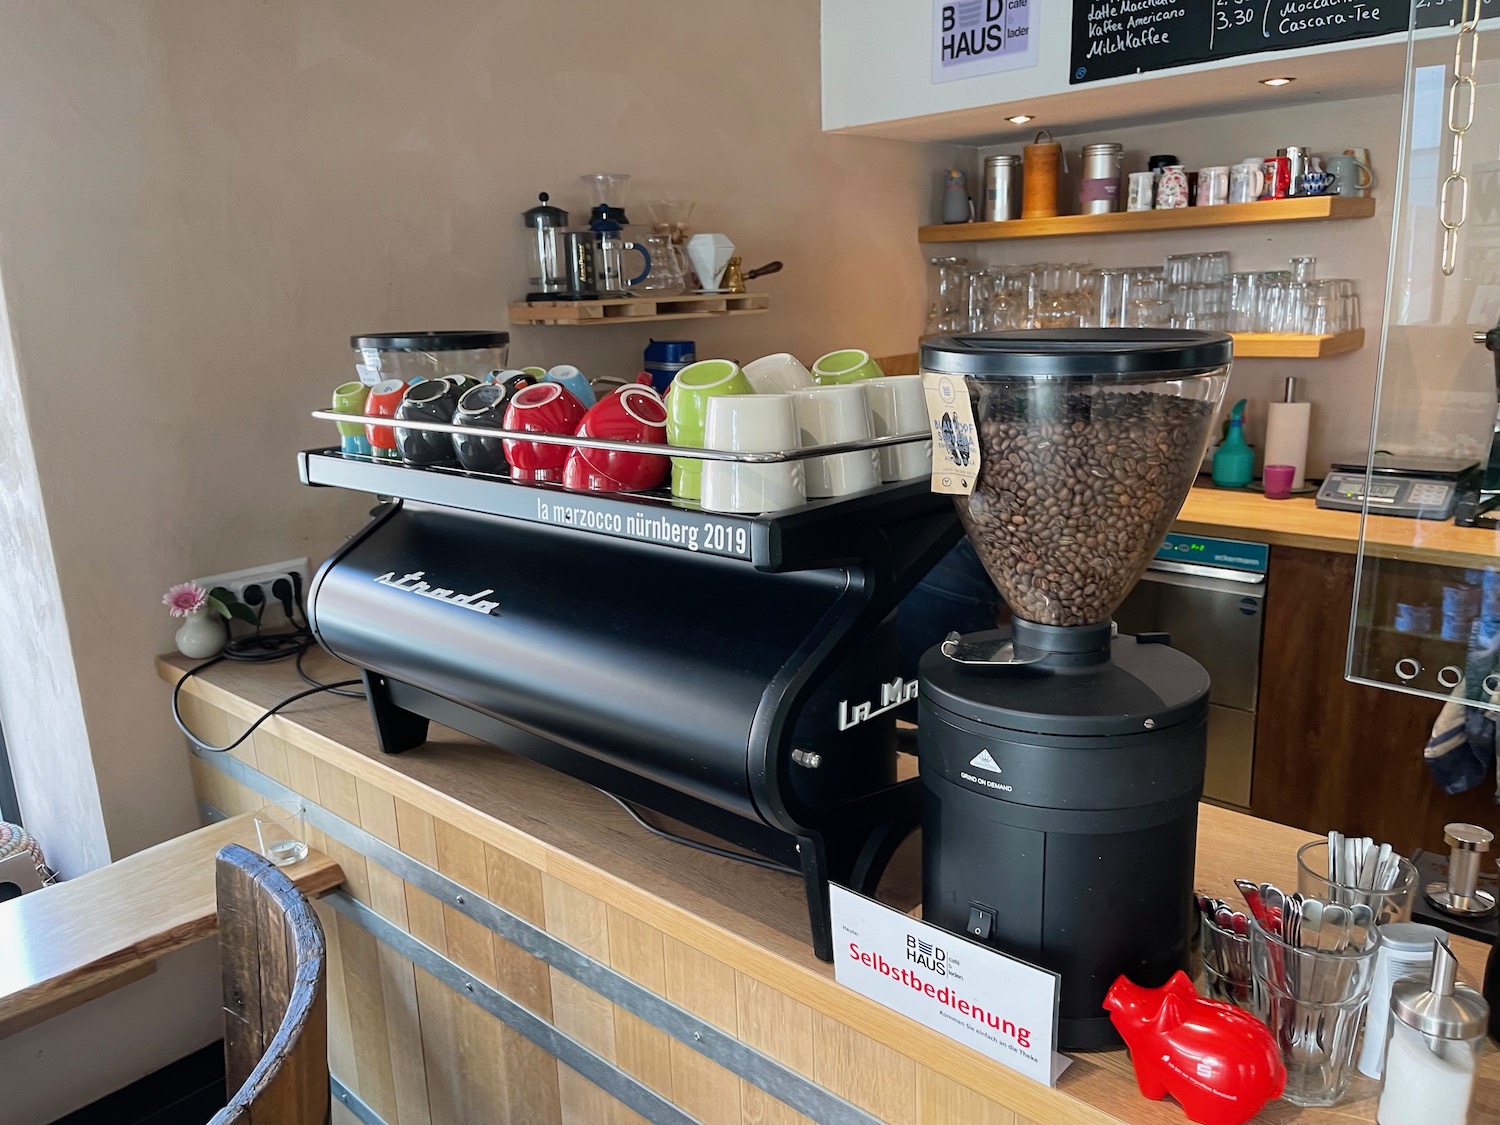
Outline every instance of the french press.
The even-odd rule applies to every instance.
[[[548,193],[543,192],[538,195],[539,204],[522,213],[523,223],[528,231],[527,247],[528,261],[528,301],[554,299],[564,294],[568,287],[567,272],[562,251],[562,233],[568,222],[568,213],[560,208],[550,205]]]

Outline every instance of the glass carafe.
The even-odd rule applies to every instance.
[[[663,233],[640,237],[638,244],[644,254],[648,255],[649,269],[644,278],[630,285],[632,293],[665,296],[682,294],[686,287],[684,259],[680,248],[673,244],[670,234]]]

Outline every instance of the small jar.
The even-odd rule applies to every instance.
[[[1087,145],[1082,149],[1082,169],[1080,187],[1080,214],[1110,213],[1119,210],[1120,183],[1123,164],[1123,148],[1122,144],[1106,142]]]
[[[1477,991],[1456,983],[1457,958],[1440,942],[1434,942],[1432,975],[1429,983],[1409,981],[1396,984],[1392,989],[1390,1030],[1387,1041],[1384,1084],[1377,1109],[1377,1125],[1468,1125],[1470,1103],[1489,1016],[1488,1005]]]

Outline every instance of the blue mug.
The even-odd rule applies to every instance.
[[[1299,184],[1299,194],[1306,196],[1319,196],[1331,193],[1335,188],[1338,177],[1330,172],[1307,172],[1301,176]]]
[[[577,367],[570,365],[558,365],[550,369],[545,376],[545,381],[555,382],[562,385],[587,408],[593,406],[597,400],[595,393],[589,380]]]

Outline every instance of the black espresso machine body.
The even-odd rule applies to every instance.
[[[316,575],[308,613],[318,639],[330,652],[362,668],[381,749],[394,753],[419,746],[432,720],[533,759],[802,871],[806,885],[815,952],[826,961],[832,953],[827,880],[870,893],[896,845],[920,820],[919,783],[896,778],[895,710],[916,693],[898,674],[893,614],[896,604],[960,535],[951,504],[918,481],[836,501],[817,501],[775,517],[703,513],[654,496],[569,493],[557,488],[312,451],[300,455],[303,480],[393,497]]]

